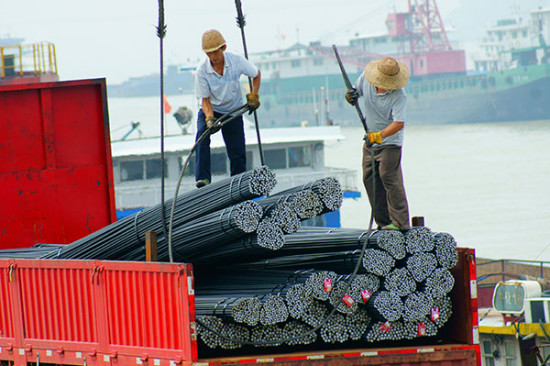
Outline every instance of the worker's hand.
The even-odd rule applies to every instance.
[[[252,92],[246,95],[247,100],[247,104],[249,108],[249,114],[253,112],[255,110],[259,108],[260,104],[259,97],[258,93]]]
[[[353,106],[355,106],[359,97],[356,89],[354,87],[346,92],[345,99],[346,97],[347,102]]]
[[[381,144],[382,142],[381,132],[369,132],[366,137],[366,139],[365,139],[368,145],[370,146],[376,143],[377,144]]]
[[[217,119],[213,116],[207,116],[205,120],[206,124],[208,129],[210,129],[212,134],[217,132],[219,131],[221,127],[216,124]]]

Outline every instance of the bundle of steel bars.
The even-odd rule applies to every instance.
[[[111,259],[144,260],[144,249],[145,233],[149,231],[157,231],[158,239],[159,257],[167,257],[167,232],[168,222],[162,222],[162,210],[165,210],[165,217],[168,221],[171,215],[172,200],[168,200],[163,204],[154,206],[120,220],[66,246],[62,250],[49,253],[43,258],[76,259]],[[276,183],[275,175],[268,167],[262,167],[212,183],[202,188],[180,195],[176,199],[172,223],[175,237],[191,222],[200,225],[196,220],[204,219],[211,222],[212,218],[209,214],[222,211],[239,203],[266,195],[272,190]],[[222,231],[227,228],[220,218],[217,231]],[[231,216],[231,211],[223,214]]]
[[[449,295],[455,283],[450,270],[458,262],[455,239],[449,233],[434,233],[427,227],[415,227],[405,232],[389,230],[337,229],[300,226],[301,222],[341,207],[343,190],[334,178],[325,178],[265,197],[275,186],[275,176],[266,166],[212,184],[177,197],[173,205],[171,201],[144,210],[66,246],[44,246],[3,254],[24,257],[134,260],[144,260],[144,233],[155,230],[158,235],[158,257],[162,262],[168,259],[166,222],[162,222],[162,209],[170,217],[170,207],[174,207],[171,230],[172,250],[176,260],[193,263],[195,271],[195,302],[199,339],[209,349],[234,349],[247,345],[265,347],[304,345],[316,342],[337,343],[358,340],[372,342],[407,339],[435,335],[452,317],[452,305]]]
[[[452,304],[448,295],[454,284],[454,278],[449,270],[457,261],[456,243],[450,234],[433,233],[426,227],[414,228],[405,233],[397,231],[373,231],[369,237],[364,230],[302,227],[296,233],[284,235],[284,242],[269,250],[253,244],[258,242],[256,233],[232,245],[231,253],[211,254],[207,255],[223,274],[223,280],[217,285],[215,276],[209,279],[209,285],[204,287],[210,293],[228,293],[228,299],[217,299],[222,304],[236,297],[234,288],[240,288],[242,297],[244,289],[253,289],[265,310],[265,321],[258,320],[253,327],[236,318],[220,317],[222,325],[242,324],[248,328],[250,337],[245,343],[263,347],[287,344],[302,344],[319,340],[329,343],[337,343],[360,339],[370,342],[409,339],[433,335],[448,321],[452,314]],[[203,343],[210,348],[222,348],[225,346],[209,346],[213,342],[208,339]],[[360,270],[355,276],[350,275],[359,262]],[[197,282],[196,291],[199,299],[202,284]],[[266,285],[261,291],[254,288],[261,285],[261,277]],[[202,312],[201,316],[215,316],[215,312]],[[205,332],[207,338],[212,337],[211,332]],[[231,273],[239,273],[238,280]],[[361,258],[361,248],[366,248]]]

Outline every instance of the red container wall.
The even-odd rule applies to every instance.
[[[120,365],[134,365],[148,362],[152,365],[168,366],[174,364],[187,365],[197,360],[191,265],[181,264],[87,261],[21,260],[0,260],[0,303],[2,314],[0,325],[4,329],[0,335],[0,359],[22,365],[28,362],[40,362],[62,364],[106,365],[115,362]]]
[[[51,243],[66,244],[85,236],[115,221],[116,217],[105,82],[104,78],[103,79],[4,86],[0,87],[0,194],[5,210],[0,210],[0,249],[32,246],[36,243]]]

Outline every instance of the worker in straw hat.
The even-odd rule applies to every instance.
[[[197,68],[195,78],[195,94],[201,101],[201,107],[198,114],[196,141],[209,128],[215,129],[214,122],[221,116],[243,105],[243,98],[239,79],[242,74],[252,78],[252,91],[246,95],[248,107],[251,112],[260,106],[258,91],[260,87],[261,74],[257,67],[241,56],[226,51],[227,46],[224,38],[218,30],[212,29],[203,33],[202,40],[202,48],[207,57]],[[244,129],[242,115],[224,125],[221,130],[230,162],[230,170],[232,176],[246,171],[246,157]],[[208,185],[211,181],[210,136],[207,136],[197,147],[195,179],[198,188]],[[213,129],[212,134],[218,131]]]
[[[409,210],[402,177],[401,162],[403,139],[403,130],[406,118],[406,94],[404,88],[409,78],[409,71],[404,64],[390,57],[371,61],[366,67],[355,83],[354,88],[346,93],[346,100],[354,106],[360,96],[364,96],[364,110],[368,131],[363,148],[363,180],[371,205],[374,201],[374,217],[379,229],[390,230],[406,230],[410,229],[409,220]],[[374,167],[371,161],[370,149],[374,149]],[[373,185],[372,176],[376,171],[376,181]]]

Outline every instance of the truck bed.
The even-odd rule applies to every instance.
[[[177,263],[57,260],[2,259],[0,266],[0,361],[9,361],[16,365],[36,363],[79,365],[132,365],[151,364],[155,366],[245,364],[261,363],[303,365],[354,365],[409,364],[480,365],[477,326],[477,307],[474,250],[459,247],[459,263],[452,269],[455,285],[451,295],[453,302],[453,315],[435,339],[425,339],[423,344],[396,345],[354,344],[349,350],[344,343],[337,348],[283,353],[259,350],[249,355],[215,357],[201,356],[197,342],[194,308],[193,270],[190,264]]]

